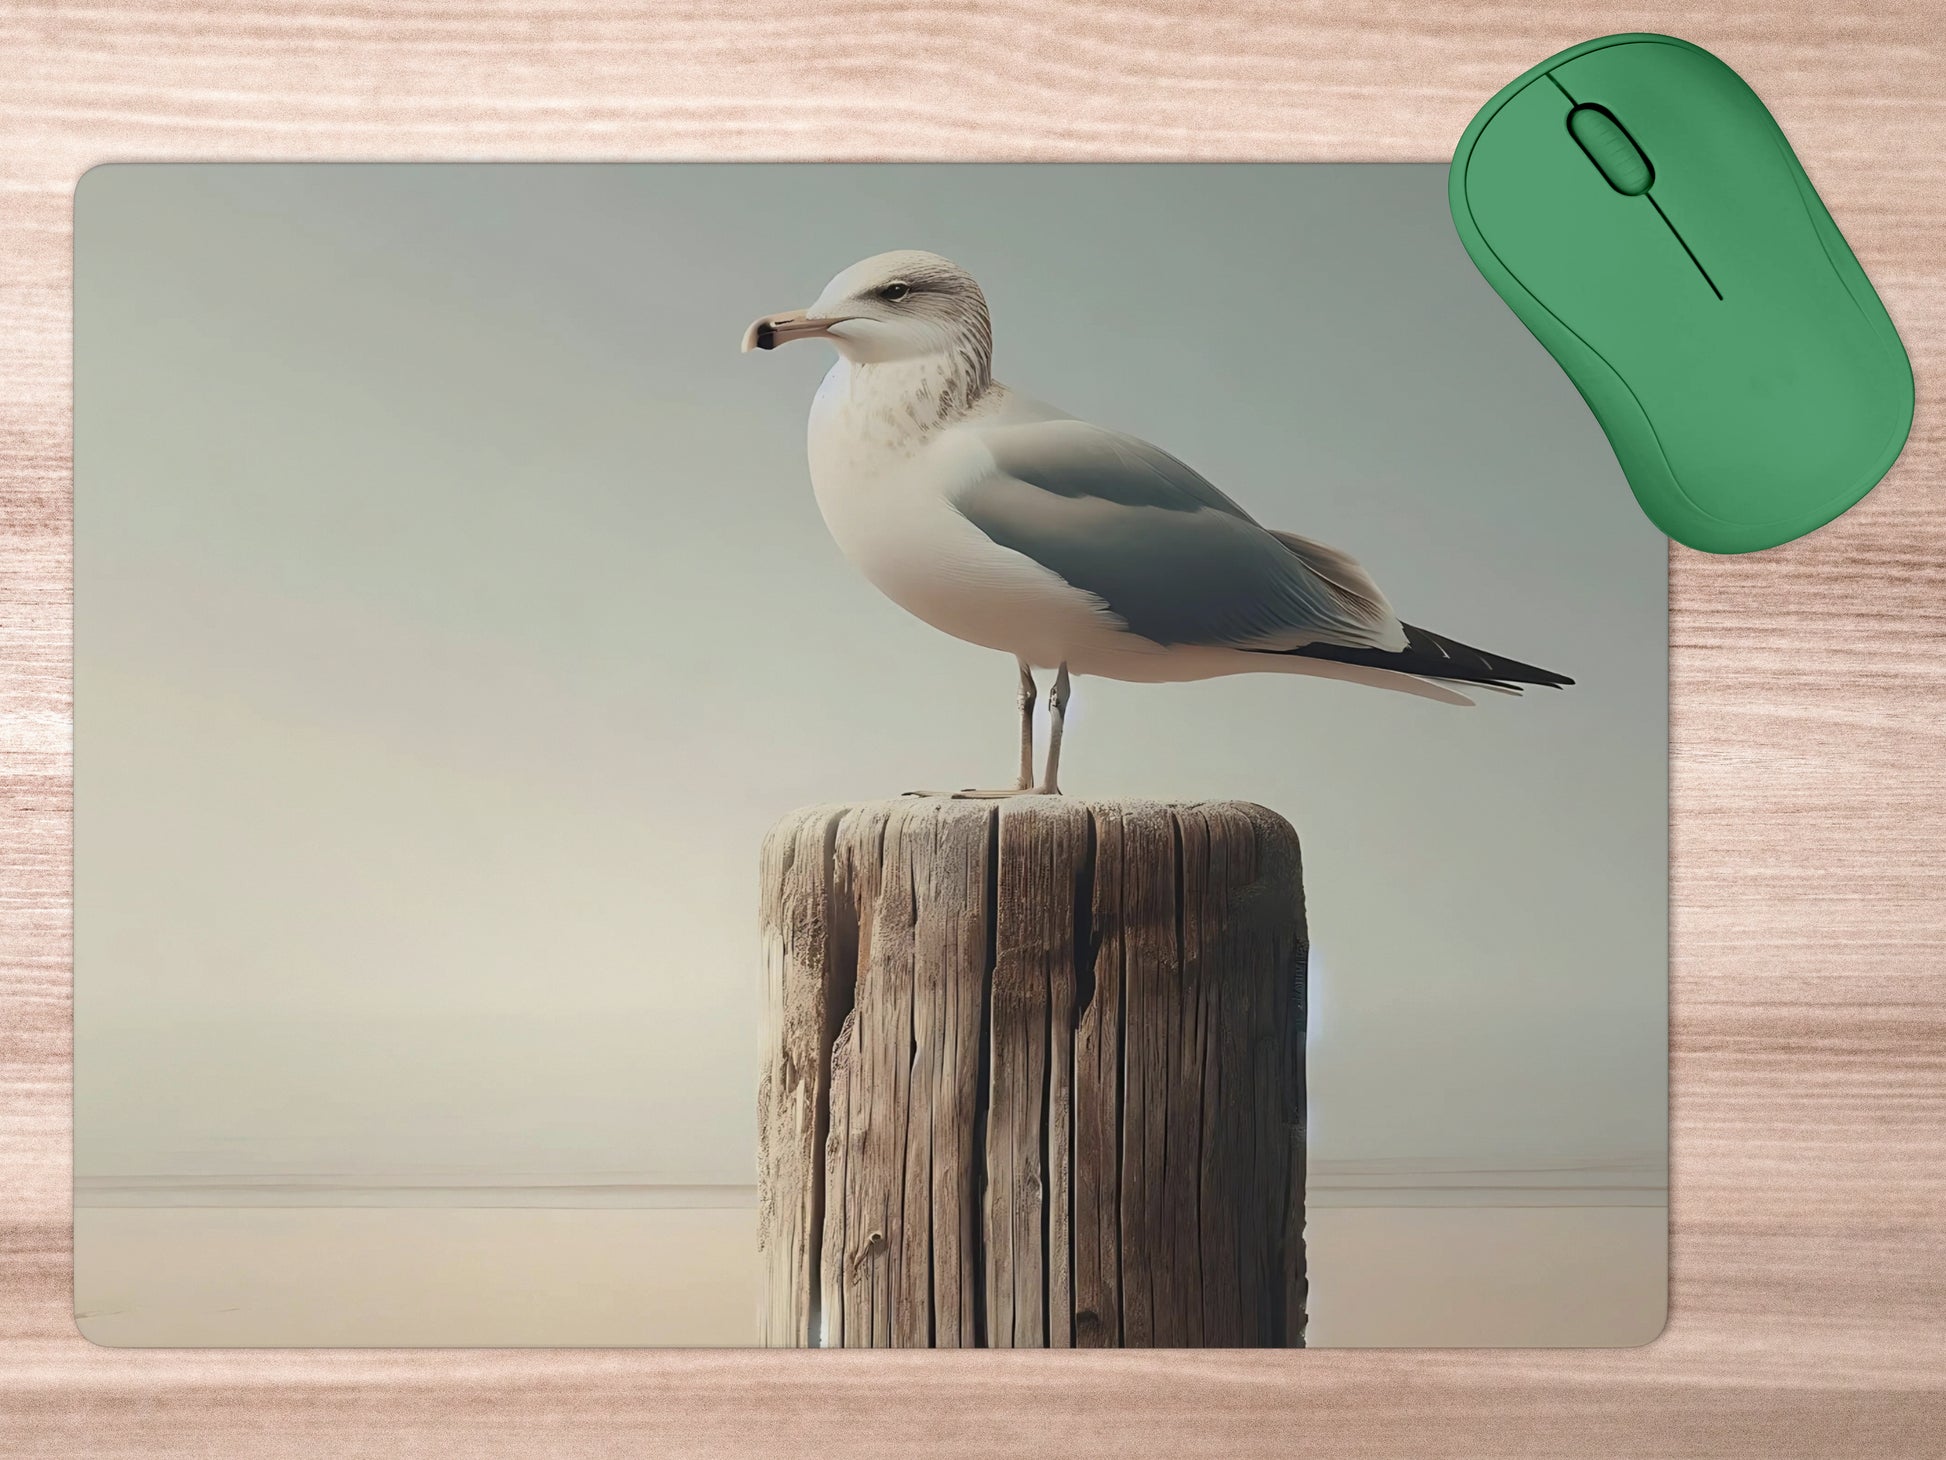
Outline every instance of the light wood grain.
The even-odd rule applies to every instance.
[[[784,817],[765,840],[759,916],[767,981],[759,1115],[765,1345],[883,1348],[1296,1347],[1304,1342],[1303,1006],[1308,939],[1295,829],[1260,805],[1023,798],[1000,803],[937,797],[814,808]],[[1135,1294],[1138,1322],[1125,1326],[1119,1297]],[[828,1118],[812,1103],[829,1090]]]
[[[759,1238],[765,1279],[760,1334],[772,1346],[805,1346],[817,1343],[814,1250],[822,1251],[825,1193],[822,1185],[792,1184],[786,1174],[806,1167],[822,1152],[829,1132],[830,1083],[826,1058],[836,1034],[835,1020],[849,1004],[849,991],[834,988],[830,971],[841,966],[830,900],[819,895],[829,882],[837,819],[814,808],[796,813],[774,829],[763,847],[762,884],[766,891],[761,930],[764,1000],[758,1099]]]
[[[0,1181],[0,1449],[43,1456],[637,1456],[648,1454],[1399,1456],[1935,1456],[1946,1419],[1946,447],[1937,383],[1946,364],[1946,62],[1935,0],[1618,5],[1301,3],[908,5],[491,0],[483,4],[9,3],[0,9],[0,307],[1,497],[0,748],[4,753]],[[1745,560],[1673,555],[1674,1314],[1659,1343],[1624,1352],[936,1355],[595,1352],[128,1352],[91,1349],[69,1321],[69,201],[78,174],[99,161],[167,157],[792,157],[1444,159],[1480,101],[1531,62],[1594,33],[1669,30],[1716,50],[1770,102],[1900,326],[1920,381],[1917,425],[1903,461],[1861,507],[1810,539]]]

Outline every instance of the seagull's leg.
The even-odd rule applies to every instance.
[[[1044,779],[1037,789],[1042,794],[1061,794],[1058,784],[1058,776],[1064,726],[1064,713],[1070,699],[1070,681],[1068,665],[1064,662],[1060,665],[1049,693],[1050,727],[1050,740]]]
[[[1033,717],[1037,696],[1037,687],[1029,664],[1023,659],[1017,661],[1019,673],[1018,705],[1020,720],[1020,762],[1016,785],[1012,788],[988,790],[970,787],[955,794],[962,799],[999,799],[1036,792],[1034,781],[1035,754]]]
[[[1016,789],[1024,792],[1034,785],[1035,748],[1034,741],[1034,711],[1037,695],[1037,688],[1030,666],[1023,660],[1018,660],[1019,680],[1018,708],[1020,720],[1020,759]]]

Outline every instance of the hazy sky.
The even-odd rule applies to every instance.
[[[1462,710],[1353,686],[1269,675],[1177,687],[1079,682],[1062,779],[1073,794],[1260,800],[1299,828],[1316,951],[1310,1085],[1314,1158],[1498,1163],[1659,1156],[1666,1122],[1666,543],[1638,513],[1598,428],[1559,370],[1478,277],[1452,234],[1442,167],[308,166],[98,168],[77,199],[77,1159],[83,1175],[283,1174],[493,1180],[597,1176],[685,1183],[754,1180],[757,849],[767,826],[793,806],[1004,778],[1013,768],[1013,664],[912,621],[853,573],[827,538],[807,485],[803,420],[829,351],[736,352],[752,316],[809,302],[840,267],[894,246],[937,249],[971,269],[990,296],[1002,379],[1181,455],[1265,521],[1353,551],[1410,621],[1577,677],[1576,688]]]

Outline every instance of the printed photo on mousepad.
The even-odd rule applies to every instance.
[[[107,1346],[1413,1347],[1642,1345],[1664,1325],[1667,1239],[1667,555],[1574,387],[1470,264],[1450,222],[1443,165],[116,165],[88,172],[76,194],[76,1322]]]

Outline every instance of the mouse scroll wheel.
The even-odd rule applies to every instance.
[[[1623,195],[1638,196],[1648,191],[1655,177],[1651,164],[1616,118],[1603,107],[1583,103],[1574,107],[1568,115],[1568,130],[1611,187]]]

